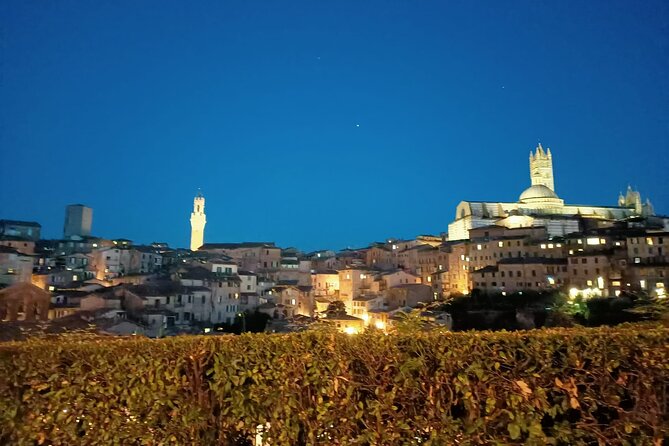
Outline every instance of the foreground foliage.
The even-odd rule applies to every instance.
[[[667,433],[665,385],[669,380],[669,330],[646,325],[591,329],[557,329],[520,332],[414,333],[389,336],[373,332],[352,336],[320,331],[285,335],[248,334],[236,337],[182,337],[159,340],[82,338],[67,336],[4,344],[0,349],[0,444],[41,444],[68,445],[249,444],[259,425],[268,426],[265,438],[273,445],[330,444],[390,445],[499,444],[659,444]]]

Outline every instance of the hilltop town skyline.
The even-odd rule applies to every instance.
[[[443,236],[444,239],[449,239],[449,224],[456,218],[452,217],[447,222],[435,223],[424,222],[425,230],[416,232],[411,234],[400,234],[384,233],[383,230],[387,232],[392,232],[393,227],[382,228],[379,234],[374,237],[355,243],[351,243],[340,246],[326,240],[315,239],[309,240],[304,244],[309,247],[307,248],[295,243],[284,243],[279,239],[261,235],[257,237],[250,237],[243,235],[240,237],[220,237],[221,232],[221,226],[225,226],[225,222],[221,223],[213,219],[208,220],[207,232],[207,236],[201,235],[205,243],[232,243],[252,241],[271,242],[275,242],[281,246],[291,246],[305,251],[334,250],[357,248],[368,246],[370,243],[381,242],[391,239],[399,240],[404,239],[409,239],[421,235],[426,235]],[[101,236],[112,239],[117,238],[128,238],[137,243],[146,244],[157,242],[168,243],[171,247],[180,248],[187,248],[193,243],[189,243],[190,235],[188,234],[179,238],[187,240],[185,242],[175,241],[160,236],[162,227],[162,224],[153,236],[148,239],[134,239],[126,234],[132,233],[132,229],[126,230],[121,230],[119,234],[105,234],[92,230],[91,235]],[[42,225],[42,236],[45,238],[50,238],[57,239],[61,237],[60,231],[56,231],[53,227]],[[638,191],[629,183],[625,189],[621,188],[619,192],[620,198],[630,191]],[[199,187],[194,195],[196,202],[199,200],[204,200],[204,192]],[[610,207],[614,208],[617,203],[612,201],[605,203],[595,203],[596,206]],[[553,185],[553,169],[551,160],[549,183],[552,189],[559,189]],[[654,212],[654,207],[650,202],[650,195],[644,192],[642,203],[644,201],[649,203]],[[208,201],[212,196],[216,207],[216,199],[220,197],[215,193],[205,195]],[[590,205],[585,205],[586,201],[578,198],[576,202],[581,204],[573,206],[592,206]],[[213,215],[219,214],[214,206],[213,211]],[[267,233],[271,234],[271,225],[268,225],[268,229]],[[212,208],[207,205],[207,215]],[[541,144],[540,142],[535,150],[540,150]],[[530,160],[534,156],[532,150],[530,153]],[[476,197],[477,199],[484,198],[496,198],[494,197]],[[535,184],[536,179],[532,178],[532,184]],[[560,178],[558,177],[558,187],[560,184]],[[180,223],[187,220],[185,217]],[[547,148],[549,154],[551,148]],[[450,239],[454,239],[452,233]],[[510,201],[515,203],[515,199]],[[188,215],[185,211],[183,215]],[[450,213],[455,217],[455,213]],[[190,222],[192,223],[192,213]],[[105,226],[103,221],[101,226]],[[130,223],[129,228],[133,227]],[[195,207],[191,210],[195,211]]]
[[[444,231],[459,200],[515,201],[526,186],[526,156],[539,142],[556,150],[557,193],[567,202],[612,205],[628,185],[650,197],[658,211],[669,209],[669,189],[664,166],[669,145],[669,58],[667,54],[667,2],[652,0],[642,4],[599,2],[550,5],[525,0],[512,4],[425,3],[343,2],[327,5],[298,1],[260,8],[245,2],[205,2],[185,8],[176,3],[63,3],[46,7],[28,2],[7,2],[2,15],[4,41],[0,90],[0,209],[10,218],[40,221],[48,237],[58,237],[66,204],[83,203],[96,210],[95,233],[147,242],[159,238],[179,247],[188,245],[190,205],[198,187],[208,196],[211,240],[270,240],[307,249],[353,247],[384,237]],[[28,171],[40,180],[25,178]]]

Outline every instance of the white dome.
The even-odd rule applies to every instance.
[[[520,196],[519,200],[520,202],[535,201],[541,201],[555,199],[560,199],[553,190],[544,185],[533,185],[524,191]]]

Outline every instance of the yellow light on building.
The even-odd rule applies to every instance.
[[[351,335],[359,333],[358,332],[358,330],[354,327],[349,326],[344,328],[344,333]]]
[[[363,313],[365,314],[362,314],[361,318],[366,322],[364,323],[367,323],[369,319],[369,315],[367,313]]]
[[[574,298],[578,295],[579,291],[577,288],[571,288],[569,291],[569,296],[572,300]]]
[[[386,326],[386,325],[383,321],[377,320],[375,323],[375,327],[380,330],[385,330]]]
[[[597,278],[597,284],[599,289],[604,289],[604,280],[601,276]]]

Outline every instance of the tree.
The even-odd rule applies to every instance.
[[[327,317],[340,317],[346,315],[346,307],[343,301],[336,300],[329,303],[326,312]]]
[[[628,308],[623,310],[634,315],[643,320],[654,320],[661,321],[664,325],[669,325],[669,298],[663,297],[651,297],[646,294],[639,296],[634,300],[632,308]]]

